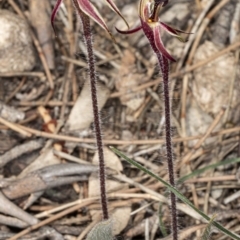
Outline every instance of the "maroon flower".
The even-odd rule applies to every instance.
[[[164,23],[160,20],[159,15],[161,8],[167,4],[169,0],[141,0],[139,6],[139,15],[141,23],[141,25],[133,29],[124,31],[117,29],[116,29],[119,33],[124,34],[129,34],[134,33],[142,29],[144,33],[148,39],[152,48],[155,53],[160,53],[168,59],[172,61],[176,61],[175,60],[169,53],[164,46],[161,37],[164,32],[167,32],[172,35],[178,38],[180,41],[185,42],[186,40],[181,37],[181,33],[186,33],[182,31],[172,27]]]
[[[98,11],[89,0],[75,0],[74,3],[77,4],[78,4],[79,10],[80,8],[83,12],[97,23],[103,28],[112,36],[110,31],[107,26],[105,22]],[[120,12],[117,7],[112,0],[105,0],[105,1],[110,8],[115,12],[123,19],[127,26],[128,26],[128,24]],[[56,4],[52,12],[51,18],[51,22],[54,30],[55,32],[54,24],[54,20],[61,4],[63,0],[57,0]]]

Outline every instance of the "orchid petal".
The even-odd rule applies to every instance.
[[[178,38],[180,41],[184,42],[188,41],[179,35],[181,34],[179,33],[190,34],[192,33],[188,33],[184,31],[177,29],[174,28],[162,22],[160,22],[161,27],[164,29],[170,34]]]
[[[165,29],[169,32],[172,32],[176,34],[180,33],[189,34],[193,34],[191,33],[190,33],[177,29],[170,26],[165,23],[160,21],[160,23],[164,28]]]
[[[114,40],[114,38],[111,33],[104,21],[103,19],[96,8],[91,4],[89,0],[77,0],[79,7],[85,14],[91,18],[97,23],[104,29],[108,32],[112,39]]]
[[[128,30],[122,31],[124,30],[119,30],[119,29],[115,27],[115,28],[117,31],[118,32],[122,34],[131,34],[136,32],[142,29],[142,26],[140,26],[142,25],[138,26],[135,28]]]
[[[57,1],[56,5],[55,5],[51,15],[51,24],[55,34],[56,36],[56,30],[54,25],[54,21],[57,13],[63,0],[57,0]]]
[[[153,32],[154,36],[155,44],[157,48],[162,54],[164,56],[168,59],[174,62],[176,61],[168,52],[164,46],[162,40],[160,36],[160,26],[157,26],[153,28]]]
[[[115,4],[112,0],[105,0],[109,7],[121,17],[129,29],[129,26],[126,20],[121,13]]]

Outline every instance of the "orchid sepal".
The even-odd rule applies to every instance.
[[[120,30],[116,27],[115,26],[116,31],[122,34],[130,34],[135,33],[142,29],[142,26],[140,25],[132,29],[126,30]]]
[[[114,42],[116,43],[116,42],[111,32],[107,26],[104,20],[101,16],[97,9],[94,6],[89,0],[73,0],[73,2],[76,8],[78,8],[85,14],[89,17],[99,25],[105,30],[106,30]],[[51,23],[56,36],[56,30],[54,26],[54,21],[57,13],[63,0],[57,0],[51,15]],[[129,26],[127,22],[124,18],[120,12],[117,7],[112,0],[105,0],[105,1],[110,8],[115,12],[123,19],[129,29]]]
[[[160,23],[161,27],[167,31],[170,35],[177,37],[178,40],[182,42],[186,42],[189,40],[186,38],[184,38],[180,35],[181,33],[186,34],[193,34],[191,33],[190,33],[174,28],[168,25],[167,24],[160,21]]]
[[[115,43],[115,40],[111,32],[105,23],[103,19],[96,8],[87,0],[77,0],[79,8],[88,16],[97,23],[104,29],[105,29],[113,40]]]
[[[119,10],[115,4],[112,0],[105,0],[105,1],[112,10],[120,16],[125,23],[127,27],[128,28],[129,28],[129,24],[128,23]]]

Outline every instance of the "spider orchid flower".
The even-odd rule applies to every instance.
[[[183,41],[181,42],[186,42],[186,40],[181,37],[181,33],[183,33],[187,34],[187,33],[180,30],[174,28],[164,23],[160,20],[159,15],[161,8],[167,4],[169,0],[141,0],[139,5],[139,9],[140,25],[133,29],[123,31],[116,28],[117,31],[122,34],[131,34],[136,32],[142,29],[145,35],[148,39],[153,50],[156,54],[160,53],[168,59],[175,62],[176,61],[169,53],[164,46],[161,37],[164,32],[166,32],[178,38],[178,40]]]
[[[74,5],[78,8],[97,23],[98,24],[109,33],[112,38],[112,35],[110,31],[105,22],[98,11],[89,0],[73,0]],[[105,0],[105,1],[109,7],[123,19],[128,28],[129,28],[127,21],[124,18],[117,7],[112,0]],[[56,33],[54,25],[54,21],[57,13],[63,0],[57,0],[57,1],[51,15],[51,23],[55,33]]]

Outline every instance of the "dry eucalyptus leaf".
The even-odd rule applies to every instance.
[[[126,89],[130,92],[133,87],[137,87],[142,81],[142,75],[137,73],[136,67],[135,64],[135,57],[134,55],[131,51],[127,50],[124,53],[118,75],[119,76],[115,83],[116,85],[117,90],[121,91],[122,90]],[[123,105],[125,105],[134,111],[136,110],[141,106],[145,99],[145,95],[146,91],[142,90],[134,93],[131,93],[120,96],[120,100]]]
[[[130,217],[131,211],[131,207],[122,207],[115,209],[111,216],[111,217],[113,220],[113,234],[116,235],[117,235],[122,232],[121,231],[125,229],[128,224]]]
[[[61,163],[60,162],[60,159],[53,153],[53,149],[46,149],[40,156],[24,169],[18,177],[22,177],[26,176],[29,173],[42,168],[48,166]]]
[[[121,162],[117,156],[111,151],[106,147],[104,147],[105,166],[110,168],[114,169],[119,172],[122,171],[123,167]],[[89,178],[89,184],[88,193],[89,197],[95,197],[100,195],[100,189],[98,176],[96,174],[92,174]],[[110,192],[115,191],[121,189],[123,185],[120,182],[113,180],[106,179],[106,184],[107,192]],[[96,152],[93,158],[92,163],[94,164],[98,164],[98,153]]]
[[[104,147],[105,164],[105,166],[113,169],[119,172],[123,170],[123,167],[121,162],[117,156],[116,154],[115,154],[110,150],[106,147]],[[92,163],[97,165],[98,163],[98,154],[97,151],[93,158]]]
[[[93,174],[89,177],[88,192],[89,197],[95,197],[100,196],[100,188],[98,174]],[[107,178],[106,182],[106,186],[107,192],[111,192],[121,190],[123,186],[122,184],[118,182],[113,180],[108,180]],[[125,188],[125,185],[124,186]]]
[[[76,130],[83,130],[87,128],[89,128],[90,124],[93,122],[93,118],[92,103],[90,86],[88,82],[86,82],[76,102],[71,111],[68,119],[66,124],[66,128],[71,131]],[[107,100],[109,96],[110,92],[108,88],[102,84],[98,83],[97,85],[98,95],[98,105],[100,110],[103,107]]]
[[[34,50],[30,33],[30,28],[25,20],[9,11],[5,10],[0,10],[0,72],[9,72],[24,71],[31,70],[35,65],[35,57]]]
[[[107,167],[112,168],[119,172],[122,171],[123,167],[121,162],[117,156],[106,147],[104,147],[105,165]],[[89,186],[88,191],[89,197],[93,197],[101,195],[100,194],[100,189],[98,176],[95,175],[97,174],[92,174],[89,179]],[[123,186],[120,182],[113,180],[106,179],[106,184],[107,192],[111,192],[115,190],[115,191],[121,189],[122,185]],[[98,164],[98,153],[96,152],[93,158],[92,163],[94,164]]]
[[[34,0],[30,0],[29,2],[30,14],[31,23],[35,29],[37,33],[38,39],[41,46],[47,62],[49,68],[52,69],[54,68],[54,52],[52,40],[53,32],[51,24],[49,20],[50,18],[51,8],[49,0],[44,0],[38,1]]]

